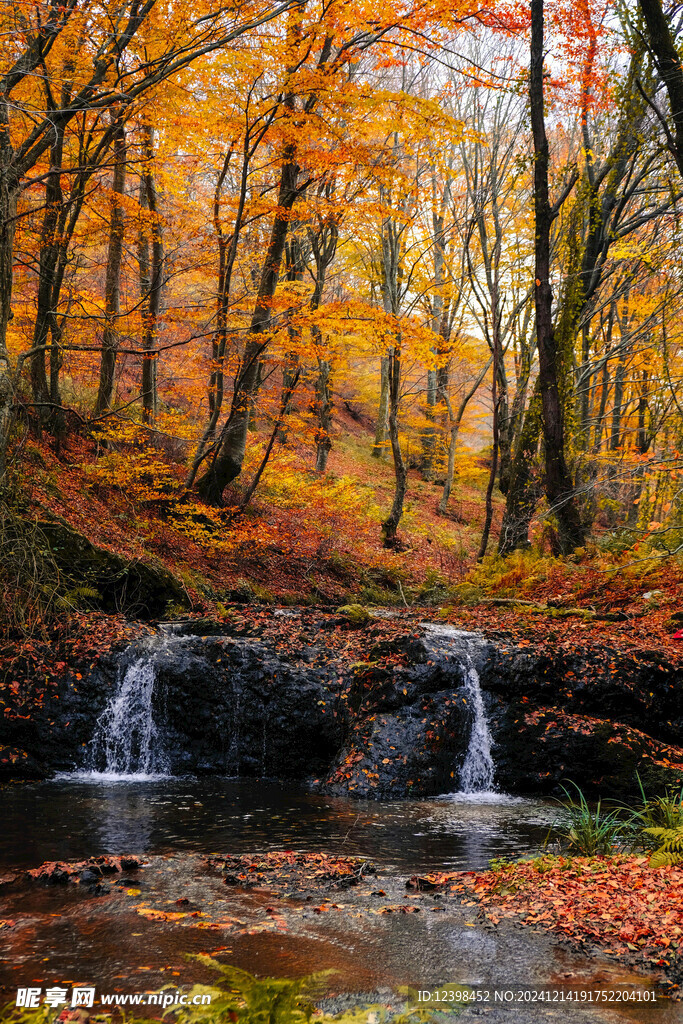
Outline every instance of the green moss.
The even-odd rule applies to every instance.
[[[347,619],[350,625],[356,628],[361,628],[373,621],[373,617],[370,613],[367,608],[359,604],[351,604],[342,606],[337,609],[337,614]]]
[[[468,582],[464,582],[453,586],[450,590],[450,596],[453,603],[466,606],[470,606],[478,604],[484,595],[480,587]]]

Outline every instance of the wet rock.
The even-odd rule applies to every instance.
[[[0,744],[0,775],[8,778],[27,779],[37,779],[44,778],[49,771],[48,765],[21,747],[5,745]],[[20,739],[17,729],[15,733],[16,739]]]
[[[143,656],[154,657],[153,716],[172,774],[216,774],[314,779],[316,786],[334,794],[383,799],[429,796],[457,789],[474,719],[466,679],[471,668],[477,671],[493,737],[497,787],[512,793],[560,793],[562,781],[571,778],[588,791],[625,797],[637,792],[636,771],[658,791],[683,777],[683,753],[677,748],[683,731],[683,672],[659,651],[641,652],[632,657],[606,646],[540,651],[443,627],[411,627],[379,642],[375,625],[368,628],[365,661],[343,663],[330,644],[328,631],[346,628],[338,616],[318,614],[305,624],[280,616],[292,640],[278,647],[274,640],[230,633],[230,626],[209,621],[178,623],[120,653],[105,654],[76,680],[66,675],[54,696],[33,719],[13,722],[11,743],[0,749],[0,772],[9,777],[38,777],[50,770],[68,770],[82,765],[83,751],[123,672]]]
[[[30,882],[41,882],[49,884],[66,884],[70,882],[77,882],[89,885],[93,883],[97,884],[98,891],[105,891],[103,887],[98,884],[102,881],[102,875],[120,872],[126,862],[130,867],[140,868],[144,862],[139,858],[104,855],[83,861],[71,862],[45,862],[36,868],[25,871],[21,877]]]
[[[625,724],[583,715],[572,715],[556,707],[525,709],[508,707],[494,719],[493,728],[497,743],[495,756],[497,781],[502,788],[514,792],[539,793],[559,792],[569,778],[589,794],[636,796],[639,790],[637,776],[641,779],[647,792],[660,792],[683,785],[683,748],[667,745]]]
[[[93,884],[97,884],[101,879],[101,875],[90,868],[80,871],[79,878],[79,882],[84,885]]]
[[[455,789],[458,774],[466,752],[471,726],[471,714],[459,691],[447,690],[430,695],[389,714],[377,713],[362,717],[353,728],[351,741],[343,749],[325,780],[325,789],[332,793],[365,798],[386,799],[433,795]]]

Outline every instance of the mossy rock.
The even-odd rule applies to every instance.
[[[91,602],[106,612],[122,612],[142,618],[162,617],[171,604],[177,609],[189,609],[190,601],[183,585],[158,561],[129,560],[111,551],[96,546],[61,520],[56,517],[38,522],[39,529],[48,544],[52,557],[63,575],[66,592],[75,586],[92,588],[99,595]]]
[[[373,617],[367,608],[359,604],[351,604],[342,606],[337,609],[337,614],[345,619],[353,628],[363,628],[373,621]]]

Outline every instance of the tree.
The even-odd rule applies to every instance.
[[[122,200],[125,190],[127,152],[125,130],[121,124],[115,140],[114,153],[114,168],[111,201],[108,252],[105,283],[104,321],[100,367],[99,386],[94,412],[97,417],[110,408],[114,387],[114,380],[118,343],[118,319],[120,311],[120,282],[124,235],[124,215]]]
[[[564,412],[560,398],[558,375],[558,354],[552,314],[552,291],[550,281],[551,225],[559,211],[559,206],[551,207],[549,195],[549,149],[545,126],[544,103],[544,0],[531,0],[531,42],[529,91],[534,154],[535,274],[534,303],[535,307],[537,347],[539,359],[539,387],[541,398],[545,455],[545,490],[551,508],[557,517],[561,551],[569,553],[583,542],[583,530],[576,506],[573,484],[566,460]]]
[[[638,0],[644,23],[644,34],[657,69],[668,94],[670,122],[653,100],[649,100],[665,133],[669,147],[677,165],[679,173],[683,176],[683,70],[672,19],[665,14],[661,0]]]
[[[4,477],[7,446],[13,418],[13,405],[19,370],[28,355],[23,354],[15,366],[7,346],[7,327],[11,317],[13,262],[18,200],[28,184],[27,177],[74,119],[82,112],[132,106],[151,90],[188,67],[195,60],[224,46],[258,25],[273,19],[293,5],[293,0],[276,7],[243,12],[244,20],[232,21],[228,9],[213,13],[192,11],[192,5],[177,4],[170,19],[156,9],[156,0],[121,0],[92,14],[80,0],[69,0],[64,4],[51,1],[46,12],[21,0],[5,9],[1,52],[6,70],[0,78],[0,479]],[[73,80],[73,86],[57,95],[52,89],[52,104],[43,114],[32,96],[37,68],[50,81]],[[142,36],[139,53],[131,44]]]

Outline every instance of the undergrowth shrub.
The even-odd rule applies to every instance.
[[[679,791],[668,790],[664,795],[652,797],[646,796],[640,777],[638,779],[642,800],[641,807],[631,812],[630,823],[638,839],[638,845],[650,850],[650,865],[654,867],[683,863],[683,789]]]
[[[93,483],[122,490],[135,502],[153,501],[178,491],[183,484],[177,470],[173,469],[154,433],[149,428],[129,420],[109,419],[99,428],[98,437],[103,446],[97,459],[84,467],[85,474]]]
[[[36,516],[28,513],[6,498],[0,500],[0,638],[31,636],[43,630],[57,614],[89,607],[98,602],[101,596],[95,588],[70,577],[61,571],[52,553],[49,542]]]
[[[575,783],[571,783],[576,791],[575,795],[562,786],[566,799],[558,802],[564,811],[562,818],[556,825],[556,831],[561,843],[574,853],[587,857],[611,853],[625,841],[629,826],[622,809],[617,807],[605,812],[599,799],[594,808],[590,806],[581,789]]]
[[[651,854],[649,864],[653,867],[671,866],[683,863],[683,823],[676,827],[670,828],[652,827],[642,830],[656,841],[657,847]]]

